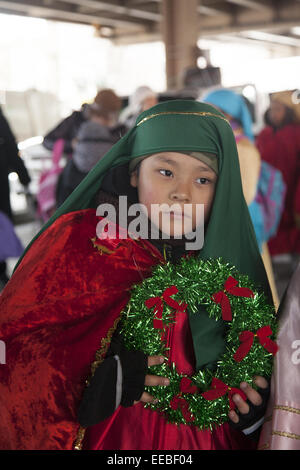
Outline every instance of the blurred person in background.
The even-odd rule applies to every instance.
[[[263,160],[269,163],[281,171],[287,189],[283,213],[277,233],[270,239],[268,243],[273,262],[275,274],[278,278],[279,282],[283,283],[283,289],[291,276],[299,259],[300,253],[300,107],[299,100],[296,100],[296,91],[283,91],[271,94],[270,99],[270,106],[265,115],[266,126],[260,133],[257,138],[257,145]]]
[[[67,164],[60,176],[57,187],[56,195],[57,201],[57,208],[61,205],[85,177],[88,173],[105,154],[122,136],[125,132],[125,127],[118,123],[118,119],[122,104],[121,98],[117,96],[113,90],[105,89],[98,92],[93,102],[86,110],[87,120],[80,125],[76,136],[72,143],[73,151],[72,158]]]
[[[65,118],[56,126],[45,135],[42,145],[51,152],[52,156],[51,167],[46,169],[41,173],[36,197],[37,203],[37,216],[44,224],[56,210],[56,193],[60,175],[66,163],[62,163],[62,159],[68,160],[72,158],[73,148],[72,143],[76,136],[80,127],[88,118],[88,104],[84,103],[79,111],[73,111],[69,116]]]
[[[262,162],[260,155],[254,143],[254,137],[252,129],[252,119],[246,103],[243,97],[237,93],[231,90],[222,88],[210,92],[202,98],[202,100],[213,105],[223,112],[228,119],[234,132],[238,151],[244,196],[248,206],[260,251],[262,256],[272,290],[273,297],[276,308],[279,306],[279,298],[274,277],[270,255],[268,249],[267,242],[269,238],[276,230],[278,226],[281,214],[284,195],[284,186],[282,180],[281,174]],[[271,170],[274,170],[270,179],[277,182],[277,187],[267,187]],[[277,200],[268,200],[266,194],[271,197],[273,191]]]
[[[46,134],[43,141],[43,146],[47,149],[53,151],[54,145],[57,140],[62,139],[64,140],[64,153],[68,155],[72,154],[73,149],[72,144],[73,139],[75,138],[82,123],[84,123],[88,118],[88,109],[89,105],[87,103],[83,103],[79,111],[73,111],[71,115],[62,120],[57,126]]]
[[[14,172],[18,174],[19,179],[27,192],[28,186],[31,180],[29,174],[21,157],[20,157],[15,137],[0,107],[0,203],[1,223],[1,229],[0,231],[1,237],[0,241],[1,245],[5,244],[7,249],[9,246],[16,247],[10,256],[20,256],[23,250],[17,239],[12,225],[13,217],[10,201],[9,173]],[[0,258],[0,285],[3,286],[8,282],[9,278],[6,271],[7,267],[4,252]],[[9,254],[9,250],[5,250],[6,255]]]
[[[157,94],[151,88],[147,86],[139,86],[135,91],[129,98],[128,106],[121,112],[120,117],[120,122],[122,123],[129,129],[133,127],[135,123],[137,116],[142,112],[157,104],[158,102],[158,98]]]

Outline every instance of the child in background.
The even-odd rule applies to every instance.
[[[235,426],[226,423],[211,430],[200,431],[194,426],[169,424],[161,414],[143,406],[154,398],[143,390],[146,385],[166,385],[164,378],[147,374],[147,366],[162,363],[159,356],[147,356],[141,351],[127,351],[117,327],[121,312],[129,301],[131,287],[152,274],[153,267],[166,261],[177,263],[186,253],[204,259],[221,257],[255,282],[271,301],[271,294],[243,193],[234,136],[229,124],[222,114],[209,105],[188,101],[171,101],[156,106],[140,115],[133,129],[109,151],[52,217],[28,248],[1,298],[1,336],[7,347],[8,363],[0,369],[0,397],[3,407],[0,428],[0,445],[2,449],[72,449],[76,440],[76,448],[104,450],[115,449],[135,450],[254,449],[256,444],[245,435],[254,430],[265,410],[267,383],[263,377],[253,378],[259,390],[246,383],[241,385],[247,397],[247,402],[237,396],[232,397],[238,409],[230,412],[229,419]],[[194,230],[197,226],[196,204],[204,204],[205,236],[203,248],[193,253],[186,250],[182,222],[172,215],[168,242],[161,236],[156,241],[147,236],[137,240],[119,237],[96,240],[95,233],[98,220],[95,209],[100,203],[109,202],[118,208],[119,195],[126,195],[130,204],[141,202],[146,208],[156,203],[191,205],[192,212],[187,214]],[[180,356],[186,374],[206,368],[213,369],[224,350],[224,321],[210,318],[203,305],[199,305],[198,313],[190,316],[186,314],[181,325],[175,324],[170,350]],[[94,376],[88,388],[84,385],[96,356]],[[157,227],[161,235],[163,226],[160,218]]]

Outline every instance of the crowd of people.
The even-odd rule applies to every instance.
[[[0,370],[0,397],[8,402],[0,427],[0,448],[69,449],[75,448],[94,449],[165,449],[255,449],[260,446],[273,448],[297,448],[296,430],[285,432],[283,422],[292,422],[300,408],[297,391],[298,378],[291,385],[288,372],[281,366],[288,342],[293,340],[299,328],[300,295],[299,286],[300,232],[300,106],[293,91],[271,93],[264,128],[255,137],[251,114],[244,97],[229,89],[217,88],[194,100],[175,100],[159,103],[159,96],[148,87],[142,86],[134,92],[124,110],[122,100],[113,90],[105,89],[98,92],[93,102],[74,112],[45,136],[43,145],[53,153],[53,168],[43,175],[37,199],[37,212],[45,225],[24,251],[14,232],[9,201],[8,173],[13,170],[18,173],[21,183],[27,188],[30,179],[4,115],[0,113],[1,217],[1,245],[12,244],[0,258],[1,279],[4,289],[0,298],[0,330],[15,364]],[[280,317],[279,351],[272,377],[257,376],[241,384],[243,395],[232,395],[235,406],[228,414],[228,420],[212,430],[199,430],[193,425],[168,422],[163,415],[144,405],[154,403],[154,398],[146,387],[169,387],[172,378],[157,373],[159,367],[173,358],[184,377],[192,377],[199,369],[215,370],[225,347],[223,322],[212,319],[201,304],[195,316],[182,313],[179,327],[176,322],[165,338],[169,356],[159,352],[147,354],[142,350],[127,350],[120,314],[128,303],[132,286],[148,278],[157,264],[169,263],[175,266],[191,256],[203,261],[220,257],[254,282]],[[97,240],[93,238],[97,221],[95,209],[102,203],[111,203],[119,213],[119,196],[127,196],[129,206],[139,203],[147,207],[155,203],[204,204],[204,246],[194,251],[185,249],[187,238],[177,226],[179,217],[172,219],[168,242],[164,238],[162,221],[156,222],[159,235],[157,240],[147,236],[139,242],[134,239],[120,240],[121,227],[114,239]],[[10,256],[21,256],[10,281],[6,273],[6,259]],[[278,417],[278,406],[284,404],[290,415]],[[262,427],[266,409],[274,418]],[[189,213],[193,230],[197,228],[195,213]],[[93,361],[92,372],[88,387],[83,386]],[[282,279],[282,262],[289,266]],[[297,317],[297,327],[291,331],[290,324]],[[66,159],[65,167],[58,166],[63,155]],[[186,410],[182,404],[183,417],[188,421]],[[22,357],[30,360],[24,366]]]

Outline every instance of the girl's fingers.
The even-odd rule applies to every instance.
[[[238,409],[240,413],[245,414],[247,414],[249,411],[249,407],[247,403],[243,400],[239,394],[234,394],[232,398]]]
[[[156,386],[158,385],[165,386],[169,385],[170,382],[168,378],[152,375],[146,375],[145,380],[145,385],[150,386]]]
[[[240,387],[246,395],[248,399],[253,405],[257,406],[262,404],[262,399],[259,393],[255,390],[246,382],[242,382],[240,385]]]
[[[239,418],[236,412],[232,410],[231,410],[228,415],[231,420],[235,423],[238,423],[239,422]]]
[[[264,377],[260,376],[256,376],[255,378],[254,376],[254,381],[257,386],[261,388],[267,388],[268,386],[268,382]]]
[[[240,385],[241,390],[244,392],[248,399],[253,405],[258,406],[262,404],[262,398],[260,394],[255,390],[246,382],[242,382]],[[245,414],[249,413],[249,405],[237,394],[233,396],[233,400],[237,406],[240,413]],[[263,377],[257,375],[254,379],[255,384],[262,388],[267,388],[268,384],[267,380]]]
[[[163,363],[164,361],[164,357],[162,356],[156,355],[158,356],[148,356],[148,367],[150,367],[154,365],[159,365]]]

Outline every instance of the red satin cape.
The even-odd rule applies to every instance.
[[[37,240],[26,254],[0,297],[0,339],[6,343],[6,364],[0,364],[0,448],[16,450],[72,450],[80,428],[76,418],[77,411],[91,366],[97,354],[97,359],[104,357],[121,312],[129,300],[131,286],[149,276],[155,264],[164,262],[160,254],[152,244],[146,241],[128,239],[100,240],[96,239],[96,227],[99,219],[92,208],[63,215],[52,224]],[[84,449],[230,449],[253,448],[253,444],[240,433],[233,432],[227,424],[220,426],[212,433],[208,431],[199,431],[193,426],[169,424],[162,415],[139,404],[129,408],[119,407],[110,418],[88,429],[83,444]],[[170,360],[175,361],[184,373],[193,373],[194,361],[188,320],[182,316],[168,335],[168,343],[176,346],[171,349]]]
[[[44,449],[51,450],[72,449],[79,427],[76,417],[78,406],[97,351],[102,348],[104,354],[121,311],[129,301],[129,288],[151,274],[151,266],[163,261],[159,253],[148,241],[120,240],[101,240],[101,246],[97,248],[96,227],[100,219],[92,208],[63,215],[41,235],[28,251],[0,297],[0,339],[6,343],[6,364],[0,364],[0,449]]]

